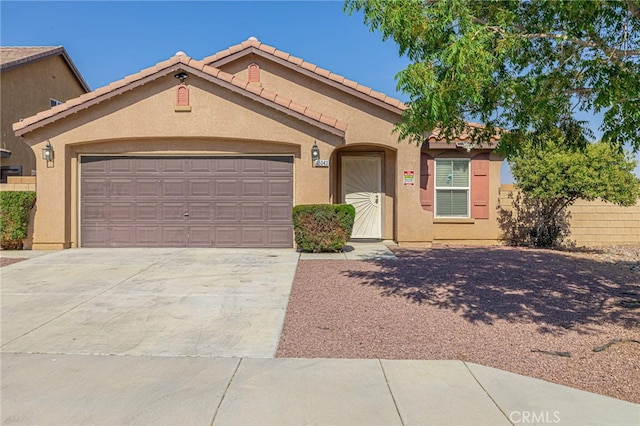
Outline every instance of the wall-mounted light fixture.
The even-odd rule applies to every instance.
[[[47,141],[47,143],[43,149],[42,147],[42,158],[48,163],[53,162],[54,160],[54,151],[50,141]]]
[[[184,80],[190,76],[185,72],[183,71],[180,72],[174,75],[174,77],[180,80],[180,83],[184,83]]]
[[[314,144],[311,149],[311,153],[312,165],[315,165],[316,161],[320,159],[320,152],[318,147],[316,143],[316,141],[314,141]]]

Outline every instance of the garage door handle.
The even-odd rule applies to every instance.
[[[186,212],[182,215],[185,217],[189,217],[189,213],[187,212]]]

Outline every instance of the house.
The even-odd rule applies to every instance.
[[[201,247],[293,247],[292,205],[349,202],[357,207],[353,238],[393,240],[402,245],[426,245],[438,241],[481,243],[498,241],[497,209],[502,158],[490,150],[467,147],[465,134],[449,145],[432,133],[423,146],[398,141],[393,129],[406,106],[399,101],[252,38],[199,61],[179,52],[172,58],[14,124],[15,133],[36,152],[38,177],[33,249],[54,249],[74,247]]]
[[[88,86],[63,47],[59,46],[46,46],[44,47],[0,47],[0,82],[1,116],[0,151],[2,155],[0,169],[0,182],[6,182],[7,176],[31,176],[36,171],[36,158],[33,151],[12,131],[12,123],[33,115],[69,99],[82,95],[90,90]]]

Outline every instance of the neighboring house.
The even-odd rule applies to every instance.
[[[12,130],[13,123],[47,109],[64,101],[82,95],[90,90],[63,47],[43,46],[45,47],[0,47],[0,77],[1,121],[0,147],[2,155],[0,169],[0,182],[6,182],[6,176],[30,176],[36,173],[36,159],[32,150]]]
[[[406,106],[397,100],[251,38],[200,61],[179,53],[170,59],[14,124],[14,130],[38,155],[37,213],[35,217],[34,248],[165,246],[246,247],[293,247],[292,205],[349,202],[357,207],[353,238],[394,240],[401,244],[427,244],[438,241],[481,243],[498,241],[497,211],[502,158],[488,149],[466,148],[464,135],[449,146],[432,134],[422,147],[398,141],[393,129]],[[46,162],[39,153],[50,144],[55,158]]]

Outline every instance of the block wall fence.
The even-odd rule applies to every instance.
[[[571,233],[568,240],[574,241],[577,246],[631,245],[640,245],[640,200],[635,206],[623,207],[598,200],[593,201],[577,200],[569,210],[571,214],[570,223]],[[516,190],[512,184],[501,185],[499,199],[501,207],[506,208],[512,206],[512,199],[508,196]]]

